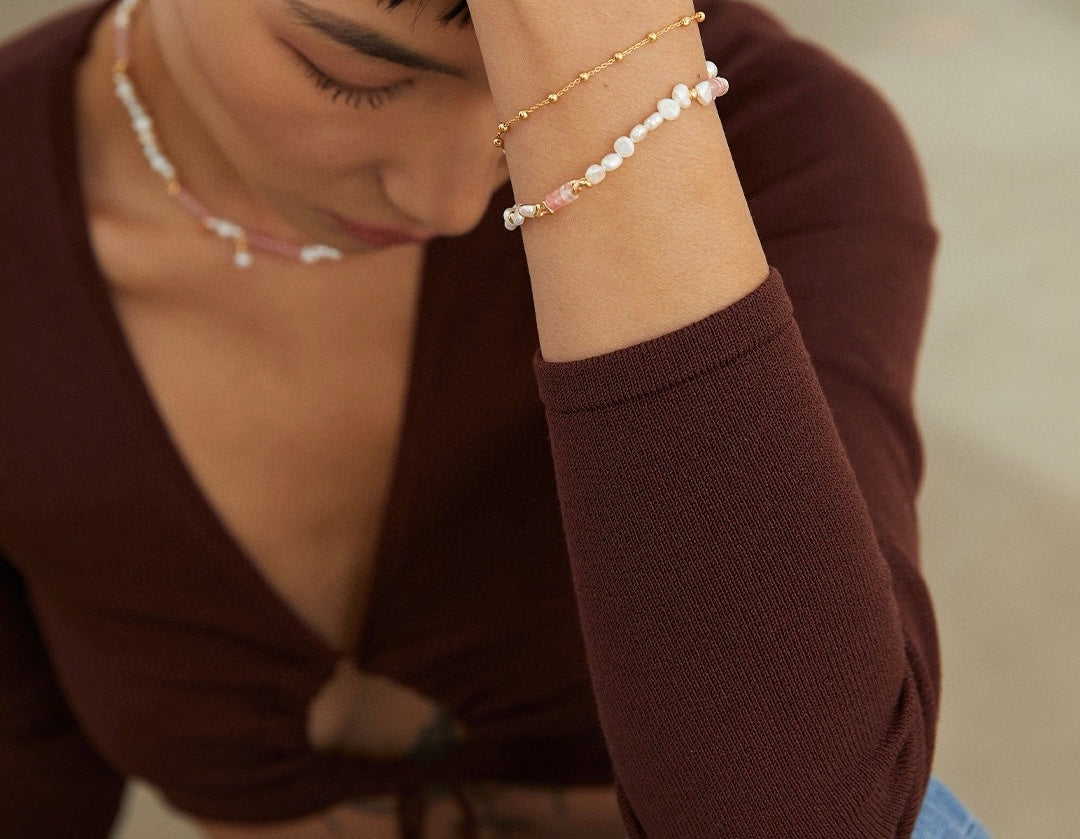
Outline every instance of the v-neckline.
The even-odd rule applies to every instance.
[[[167,472],[167,480],[195,518],[188,527],[198,527],[207,539],[207,550],[216,550],[216,554],[248,583],[247,589],[255,595],[286,636],[298,638],[325,667],[347,657],[363,668],[377,613],[391,587],[393,565],[389,548],[407,511],[408,493],[405,483],[424,388],[420,386],[427,372],[425,347],[432,328],[432,287],[428,273],[428,253],[424,255],[406,378],[404,406],[392,460],[389,485],[379,517],[365,610],[349,649],[339,649],[294,608],[264,574],[255,560],[248,554],[203,491],[168,426],[140,366],[115,305],[110,286],[95,257],[86,227],[77,241],[79,253],[88,267],[84,273],[119,373],[134,401],[138,421],[147,434],[146,439]]]
[[[92,16],[81,36],[75,56],[57,81],[66,86],[60,109],[53,109],[57,137],[70,138],[70,144],[57,143],[57,189],[63,193],[66,184],[72,189],[55,203],[65,208],[65,226],[70,230],[79,274],[96,310],[116,368],[135,403],[135,411],[155,454],[162,458],[170,486],[174,487],[209,540],[207,550],[214,550],[241,576],[286,637],[300,641],[324,670],[349,657],[359,667],[365,662],[376,614],[392,578],[390,539],[399,532],[408,493],[404,483],[424,389],[421,385],[429,370],[426,348],[436,326],[432,321],[439,304],[434,300],[436,285],[431,280],[431,251],[438,246],[438,239],[424,247],[408,365],[403,413],[395,448],[389,486],[379,520],[366,607],[350,649],[339,649],[303,617],[270,582],[230,530],[199,485],[164,418],[139,363],[115,305],[112,290],[95,253],[91,239],[78,162],[78,100],[76,84],[78,67],[89,45],[89,38],[103,14],[108,14],[112,3],[107,3]],[[226,257],[222,270],[232,269]]]

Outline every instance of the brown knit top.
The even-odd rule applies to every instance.
[[[350,796],[486,778],[528,783],[614,783],[630,839],[908,836],[930,773],[940,667],[933,614],[919,570],[915,501],[922,457],[912,410],[913,375],[936,239],[909,144],[888,107],[864,82],[748,4],[706,1],[705,49],[737,86],[717,104],[773,273],[750,297],[677,331],[607,355],[552,364],[541,359],[521,238],[502,229],[503,190],[472,234],[431,242],[425,264],[404,434],[380,539],[374,588],[356,664],[436,697],[474,733],[461,750],[432,765],[381,762],[312,749],[305,735],[305,711],[337,657],[275,594],[231,539],[188,473],[138,372],[89,244],[77,173],[72,73],[101,4],[65,15],[0,49],[0,728],[0,835],[41,839],[106,837],[126,776],[144,777],[181,810],[206,818],[262,823],[311,813]]]

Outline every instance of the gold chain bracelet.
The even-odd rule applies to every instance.
[[[654,42],[667,33],[677,28],[687,27],[694,23],[702,23],[705,19],[705,12],[699,11],[693,15],[682,17],[664,28],[647,34],[644,38],[625,49],[615,53],[607,60],[588,71],[582,72],[563,88],[550,94],[530,108],[520,111],[511,118],[498,125],[498,132],[492,143],[505,153],[504,136],[516,122],[526,120],[536,111],[550,104],[556,103],[569,91],[578,85],[588,80],[597,73],[623,60],[630,54],[640,48]]]

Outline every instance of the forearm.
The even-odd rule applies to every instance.
[[[523,226],[544,357],[534,365],[546,413],[562,516],[594,691],[632,837],[896,837],[913,825],[932,759],[937,683],[933,616],[920,579],[913,510],[918,458],[910,407],[913,362],[927,280],[925,216],[907,146],[883,104],[836,66],[778,33],[754,31],[760,20],[745,4],[719,4],[732,33],[704,26],[712,58],[732,65],[733,94],[722,109],[778,276],[768,273],[714,110],[696,106],[648,137],[622,169],[565,210]],[[580,174],[678,82],[702,78],[705,58],[694,27],[686,26],[590,80],[506,135],[516,200],[538,202],[553,187]],[[692,6],[652,0],[613,12],[572,11],[560,0],[538,6],[472,1],[500,117],[515,113]],[[754,77],[755,101],[740,98],[740,77]]]
[[[625,165],[568,209],[523,226],[542,354],[547,361],[569,361],[612,351],[676,330],[742,298],[765,280],[767,268],[715,107],[694,107],[648,136]],[[596,76],[518,125],[506,137],[507,159],[517,201],[535,203],[611,151],[612,141],[649,115],[677,82],[691,83],[705,79],[705,57],[696,25],[673,31]],[[475,0],[469,3],[500,119],[529,106],[645,35],[695,10],[689,0],[642,0],[631,5],[567,0]]]

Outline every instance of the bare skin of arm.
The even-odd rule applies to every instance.
[[[765,281],[768,267],[739,182],[716,109],[696,106],[648,136],[625,165],[571,206],[521,227],[529,263],[542,355],[546,361],[571,361],[618,349],[679,329],[737,301]],[[610,67],[513,127],[506,137],[506,153],[517,202],[535,203],[611,151],[613,141],[647,116],[678,82],[692,84],[705,78],[705,55],[696,25],[675,30]],[[509,116],[532,104],[651,32],[695,11],[690,0],[644,0],[630,4],[601,0],[475,0],[469,4],[498,114]]]
[[[623,169],[565,211],[523,227],[543,357],[549,361],[569,361],[614,350],[678,329],[742,298],[763,282],[769,271],[715,109],[695,107],[648,138]],[[538,101],[613,52],[695,10],[684,0],[644,0],[631,8],[606,0],[472,0],[470,8],[498,112],[507,116]],[[612,141],[649,113],[676,83],[704,80],[706,58],[694,25],[673,32],[577,88],[565,98],[514,129],[505,142],[517,202],[535,202],[611,150]],[[484,835],[496,839],[543,835],[551,824],[511,814],[518,788],[485,782],[471,788]],[[530,795],[546,797],[551,816],[568,816],[567,790],[531,788]],[[435,718],[413,755],[419,756],[439,749],[439,720]],[[367,812],[394,813],[393,799],[348,803]],[[432,802],[449,797],[447,791],[432,787]]]
[[[524,235],[542,354],[546,361],[572,361],[619,349],[679,329],[743,298],[766,279],[768,267],[739,182],[716,109],[696,106],[646,138],[626,165],[576,203],[553,216],[528,223],[516,235]],[[695,11],[690,0],[641,0],[629,6],[608,0],[470,0],[470,10],[498,113],[507,116],[531,105],[646,34]],[[506,139],[506,155],[517,202],[536,202],[609,152],[613,141],[654,110],[675,84],[704,80],[706,59],[696,25],[676,30],[574,89],[569,95],[515,127]],[[483,839],[603,839],[623,837],[611,788],[560,788],[479,783],[470,787]],[[327,813],[299,824],[295,839],[361,836],[372,839],[396,837],[396,799],[386,796],[342,803]],[[448,791],[433,785],[429,804],[428,839],[455,839],[460,811]],[[445,747],[446,728],[434,717],[416,743],[414,755]],[[214,839],[234,839],[227,833],[214,834]]]

